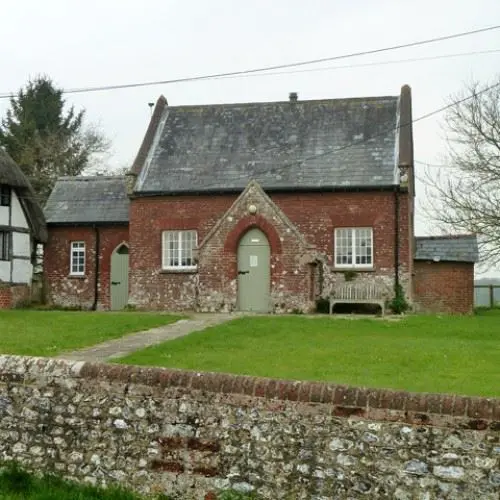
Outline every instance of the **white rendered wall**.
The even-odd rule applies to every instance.
[[[0,206],[0,225],[6,226],[9,225],[9,208],[11,207],[5,206]]]
[[[25,259],[16,259],[14,258],[12,263],[13,267],[12,274],[12,282],[18,284],[27,284],[31,283],[32,277],[32,265],[30,261]]]
[[[30,239],[30,235],[27,233],[12,232],[12,253],[13,257],[24,257],[31,258]]]
[[[29,227],[25,214],[21,205],[18,197],[15,191],[12,191],[11,203],[12,207],[12,211],[11,226],[16,227],[28,229]]]
[[[11,262],[9,261],[0,261],[0,281],[9,282],[11,278],[10,274],[11,268]]]

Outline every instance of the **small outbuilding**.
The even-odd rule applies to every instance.
[[[414,305],[417,310],[430,312],[470,314],[474,307],[474,266],[478,259],[478,247],[476,235],[454,235],[452,236],[441,236],[417,237],[415,243],[414,274]]]

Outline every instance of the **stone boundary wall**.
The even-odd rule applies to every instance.
[[[254,491],[263,498],[276,499],[384,498],[405,499],[464,498],[497,499],[500,488],[500,399],[411,393],[353,387],[323,383],[285,381],[242,376],[116,365],[94,364],[44,358],[0,356],[0,459],[16,459],[31,468],[56,472],[70,478],[96,484],[107,484],[118,481],[144,493],[161,492],[189,499],[215,499],[218,490],[232,488],[241,491]]]

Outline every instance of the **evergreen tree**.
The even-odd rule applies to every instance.
[[[82,174],[89,166],[94,155],[108,151],[109,143],[99,131],[94,128],[84,126],[85,111],[76,112],[74,107],[66,108],[61,89],[56,88],[50,78],[42,76],[31,81],[10,100],[10,108],[0,125],[0,144],[18,164],[30,180],[37,195],[43,204],[46,200],[58,176],[70,176]]]

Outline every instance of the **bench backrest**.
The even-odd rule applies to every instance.
[[[383,299],[385,294],[385,288],[381,286],[372,283],[368,284],[345,284],[336,286],[332,289],[331,296],[341,300],[355,300],[378,299]]]

